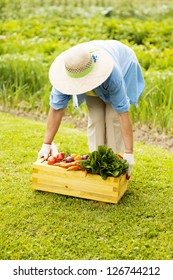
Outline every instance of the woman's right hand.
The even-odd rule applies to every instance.
[[[38,155],[38,159],[42,158],[46,159],[51,155],[56,157],[58,154],[58,150],[55,144],[52,141],[52,144],[43,144],[40,151],[39,151]]]

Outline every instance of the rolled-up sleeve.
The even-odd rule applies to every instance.
[[[70,99],[73,97],[70,95],[63,94],[57,90],[53,87],[50,95],[50,105],[53,109],[57,110],[66,108]]]

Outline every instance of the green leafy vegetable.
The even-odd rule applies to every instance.
[[[113,177],[117,177],[121,175],[121,174],[125,174],[128,168],[128,164],[126,160],[120,158],[115,154],[111,148],[107,148],[104,146],[99,146],[97,151],[95,151],[89,154],[89,158],[86,160],[82,160],[80,163],[81,167],[88,171],[89,173],[94,174],[99,174],[102,178],[102,179],[106,180],[108,176]]]

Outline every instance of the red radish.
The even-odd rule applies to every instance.
[[[64,159],[65,157],[65,153],[63,152],[59,152],[59,154],[57,156],[58,161],[60,161]]]
[[[48,164],[51,165],[52,165],[57,162],[57,158],[52,156],[49,156],[48,160]]]

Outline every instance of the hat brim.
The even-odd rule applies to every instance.
[[[83,77],[79,78],[73,78],[69,76],[68,75],[65,68],[64,63],[64,56],[68,50],[60,54],[53,62],[50,68],[49,73],[49,79],[52,86],[59,91],[64,94],[71,95],[78,95],[89,91],[99,86],[100,85],[108,78],[112,71],[113,67],[113,60],[109,54],[105,51],[103,49],[97,48],[94,49],[87,46],[81,46],[86,49],[93,55],[97,56],[97,59],[90,73],[89,73]]]

